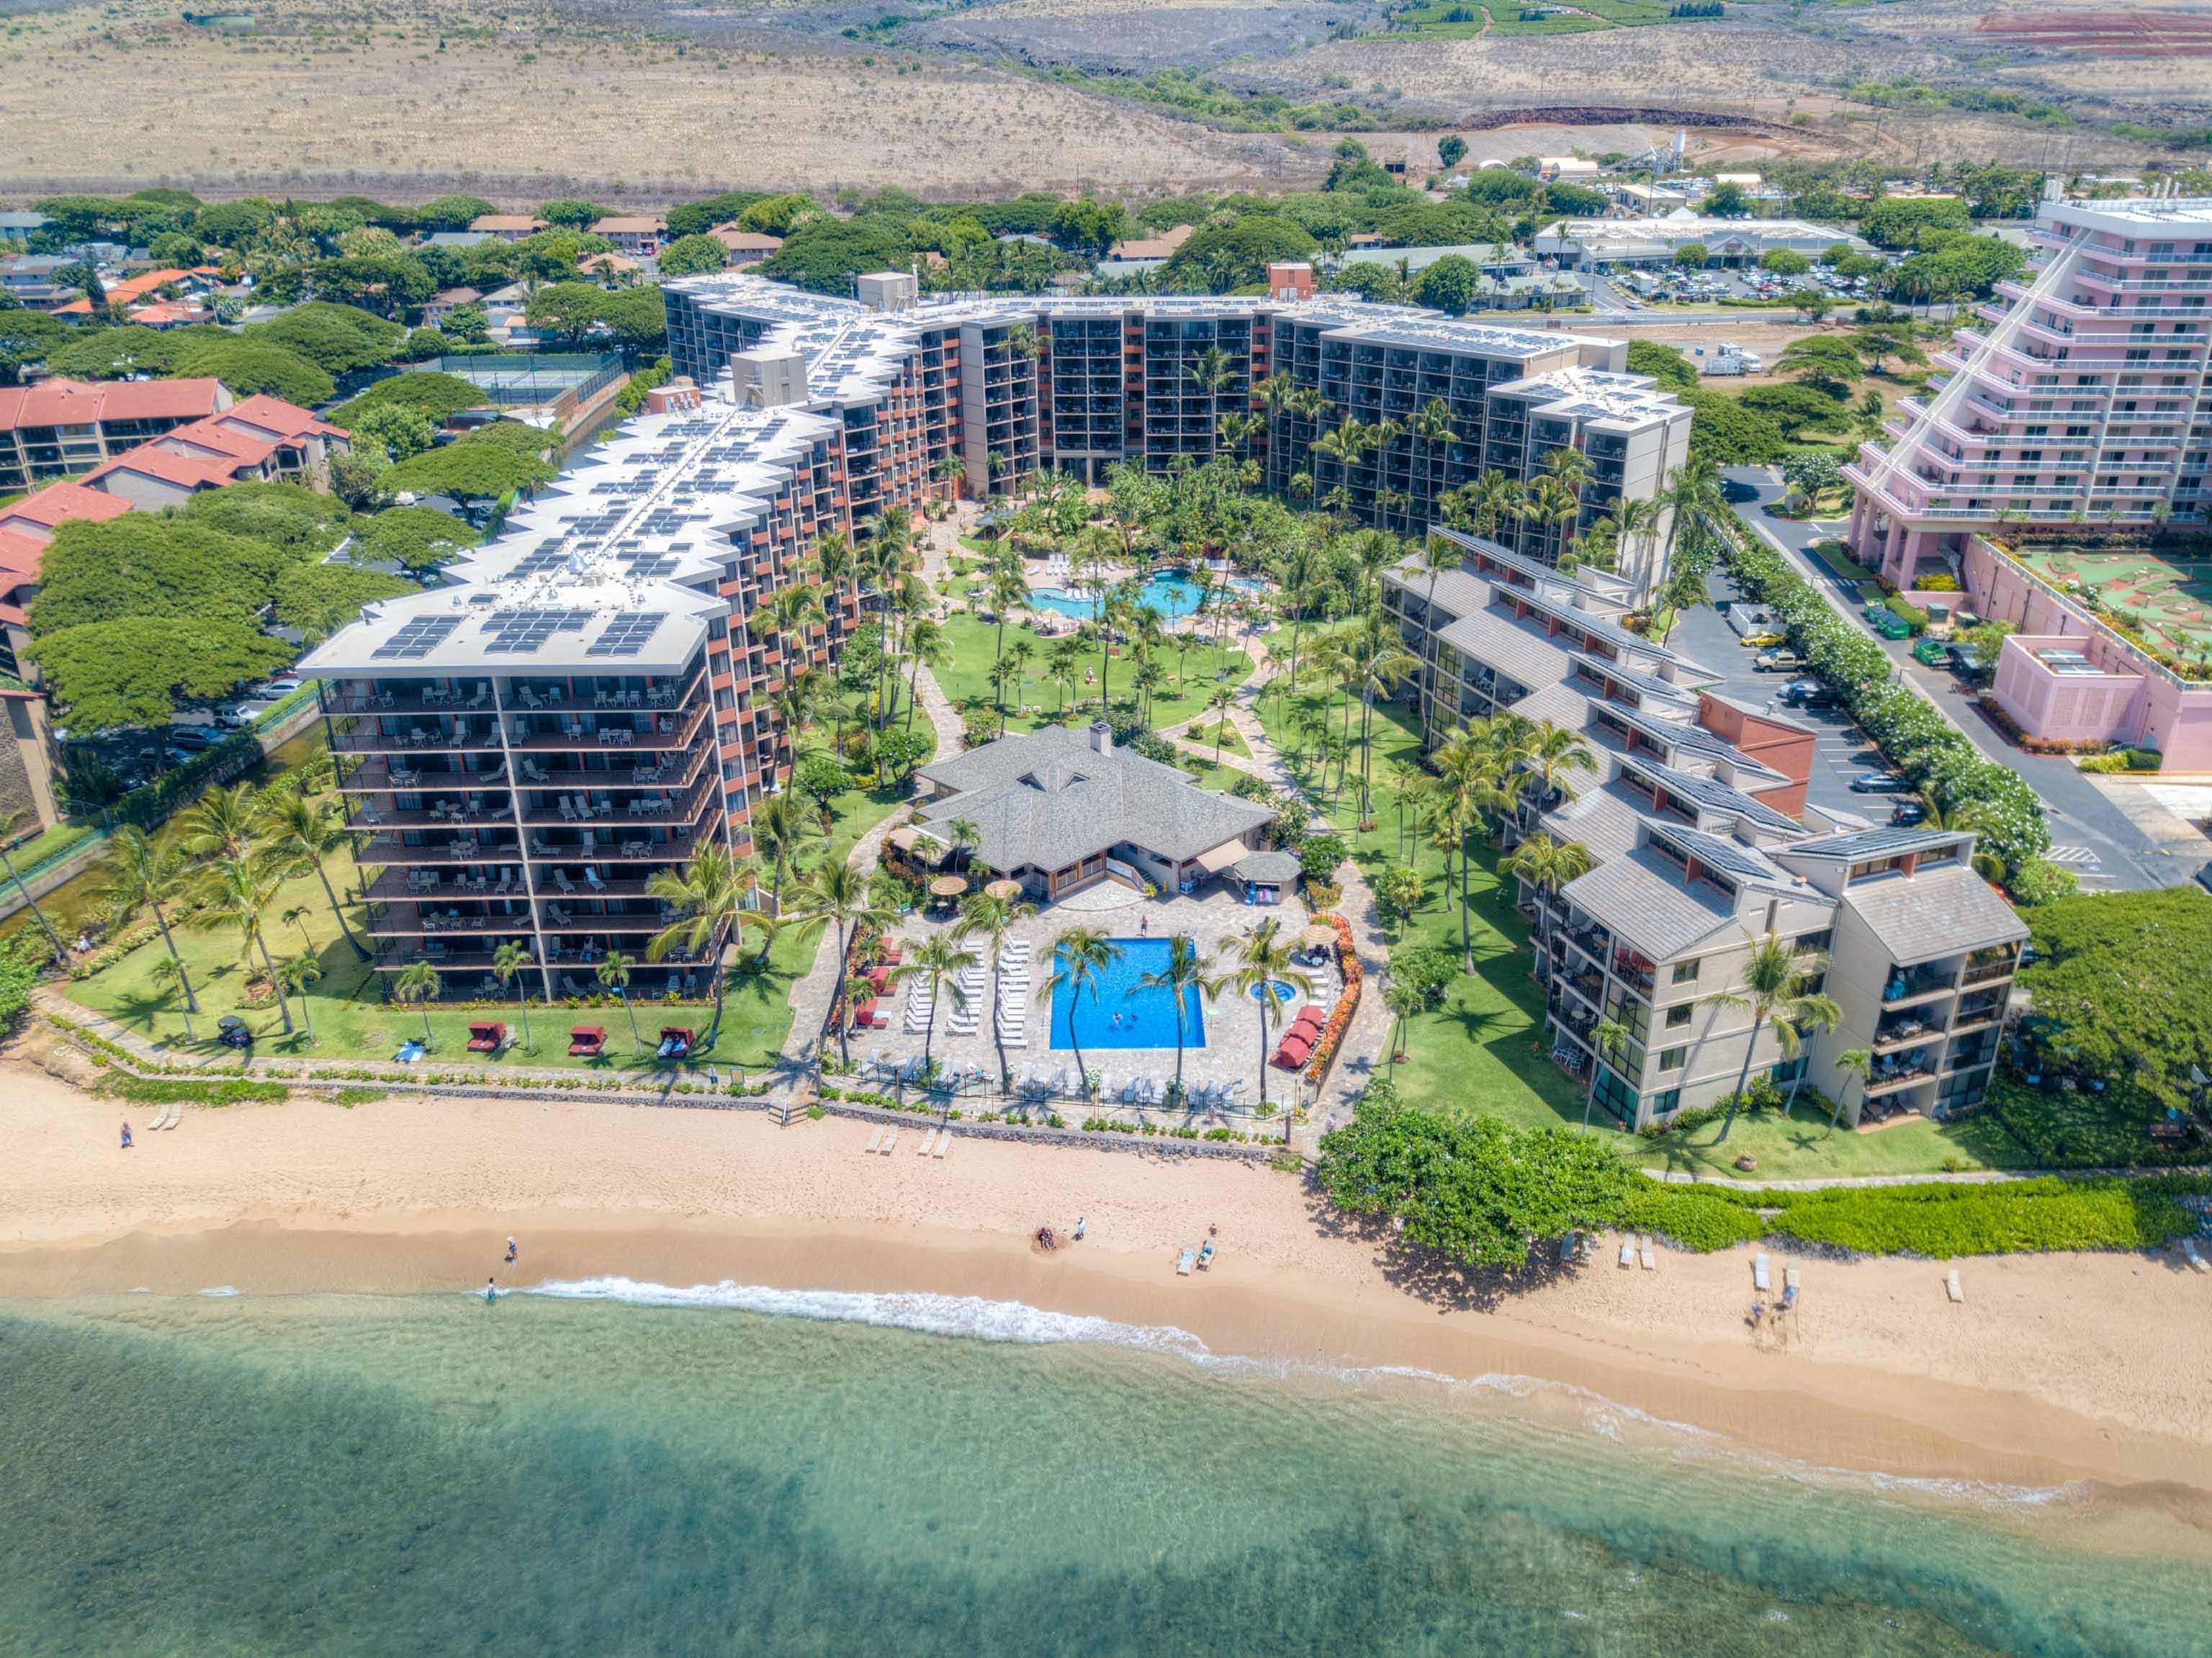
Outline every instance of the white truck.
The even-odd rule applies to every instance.
[[[1702,377],[1729,377],[1759,373],[1763,368],[1763,358],[1731,343],[1723,343],[1713,355],[1699,364]]]

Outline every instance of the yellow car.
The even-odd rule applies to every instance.
[[[1771,629],[1761,629],[1744,635],[1741,641],[1746,647],[1759,649],[1772,648],[1787,643],[1787,634]]]

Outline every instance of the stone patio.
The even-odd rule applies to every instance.
[[[1273,917],[1292,942],[1310,918],[1295,899],[1277,906],[1249,907],[1217,887],[1199,896],[1145,897],[1109,881],[1019,922],[1012,937],[1031,945],[1025,1046],[1006,1048],[1018,1093],[1025,1076],[1048,1080],[1062,1071],[1074,1076],[1073,1050],[1051,1047],[1050,997],[1044,990],[1056,936],[1077,926],[1105,926],[1117,937],[1160,938],[1188,933],[1216,970],[1228,972],[1237,943],[1258,923]],[[1204,1008],[1205,1042],[1183,1049],[1183,1076],[1187,1087],[1243,1082],[1225,1114],[1248,1116],[1259,1099],[1260,1006],[1250,994],[1227,987]],[[991,1034],[995,976],[986,959],[984,995],[974,1006],[977,1028],[970,1034],[953,1034],[949,1028],[954,1005],[948,988],[939,992],[932,1052],[944,1074],[957,1075],[977,1092],[998,1093],[998,1060]],[[1142,1078],[1164,1087],[1176,1073],[1176,1049],[1085,1048],[1085,1064],[1103,1075],[1101,1108],[1115,1108],[1123,1085]],[[875,1060],[894,1066],[921,1058],[924,1036],[905,1028],[911,981],[881,1002],[891,1027],[854,1033],[850,1046],[856,1066]],[[915,915],[894,928],[894,935],[914,943],[953,926],[951,917]],[[1312,970],[1316,1002],[1328,1010],[1341,988],[1334,965]],[[1266,1090],[1271,1103],[1297,1096],[1297,1074],[1269,1066]],[[1270,1051],[1282,1022],[1270,1016]],[[988,955],[988,942],[975,944],[979,959]],[[1119,894],[1110,909],[1100,899]],[[1060,1108],[1076,1102],[1063,1095]]]

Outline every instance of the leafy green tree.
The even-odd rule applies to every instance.
[[[434,447],[435,430],[428,416],[417,409],[393,402],[364,410],[355,420],[350,434],[357,449],[373,444],[380,448],[388,460],[400,461]]]
[[[431,507],[392,507],[356,523],[353,553],[363,562],[392,561],[414,574],[433,568],[477,544],[481,537],[465,522]]]
[[[735,222],[746,210],[765,198],[760,192],[732,192],[671,208],[666,216],[671,236],[678,239],[704,232],[720,225]]]
[[[276,318],[246,325],[241,337],[248,340],[280,345],[312,362],[333,378],[386,361],[407,337],[404,327],[353,306],[318,301],[299,306]]]
[[[544,203],[538,209],[538,216],[555,226],[586,230],[609,215],[607,210],[591,202],[570,198],[563,198]]]
[[[1793,249],[1774,248],[1763,252],[1759,259],[1759,268],[1777,275],[1788,276],[1802,275],[1811,269],[1812,260],[1806,255]]]
[[[718,271],[726,267],[728,249],[714,236],[702,234],[680,237],[672,241],[657,255],[656,264],[664,278]]]
[[[1413,288],[1419,303],[1455,316],[1462,315],[1474,306],[1480,295],[1482,276],[1480,267],[1465,257],[1454,254],[1437,258],[1422,271]]]
[[[1261,213],[1244,215],[1227,225],[1202,225],[1173,255],[1160,272],[1164,285],[1177,292],[1226,293],[1261,282],[1269,263],[1310,259],[1320,249],[1316,239],[1292,219],[1277,215]]]
[[[854,276],[866,271],[906,269],[915,249],[902,226],[872,216],[852,221],[818,219],[807,222],[787,235],[782,246],[758,268],[762,273],[817,292],[843,295],[850,293]],[[752,220],[761,203],[739,222]]]
[[[2157,890],[2059,896],[2026,912],[2039,958],[2021,970],[2019,982],[2033,999],[2033,1013],[2018,1026],[2048,1072],[2105,1079],[2115,1087],[2142,1090],[2164,1108],[2189,1110],[2196,1084],[2191,1071],[2212,1054],[2212,902],[2185,886]]]
[[[546,483],[555,476],[555,469],[544,461],[495,443],[475,443],[463,440],[434,449],[395,465],[380,480],[386,491],[447,495],[460,501],[495,499],[506,494]]]
[[[1705,269],[1710,262],[1709,250],[1703,243],[1689,242],[1678,246],[1674,255],[1674,263],[1686,270],[1697,270]]]
[[[276,604],[275,616],[279,624],[296,629],[309,646],[321,642],[358,617],[363,605],[375,600],[416,592],[416,583],[379,572],[343,564],[307,563],[290,572],[283,581]]]
[[[196,618],[189,630],[179,628],[173,617],[127,617],[58,629],[36,639],[30,653],[43,668],[56,701],[65,708],[71,728],[85,732],[165,726],[174,719],[177,700],[220,697],[241,683],[265,676],[292,660],[294,647],[239,621]]]
[[[1437,146],[1439,160],[1443,167],[1448,170],[1457,167],[1468,153],[1468,144],[1464,138],[1455,133],[1448,135],[1440,140]]]
[[[593,283],[564,280],[550,283],[532,294],[526,306],[525,318],[532,328],[549,331],[559,341],[572,347],[580,344],[605,312],[605,292]]]
[[[496,210],[491,203],[472,196],[452,195],[436,198],[415,210],[415,218],[419,227],[428,231],[465,231],[474,219],[494,213]]]
[[[371,410],[392,404],[418,410],[434,426],[441,424],[453,414],[483,406],[485,400],[483,391],[465,378],[436,371],[411,370],[380,380],[331,411],[331,422],[349,429],[354,422]]]
[[[1741,185],[1731,180],[1720,183],[1707,196],[1703,204],[1703,211],[1706,216],[1719,218],[1745,218],[1750,216],[1753,205],[1747,192]]]
[[[1617,1224],[1638,1175],[1603,1142],[1564,1128],[1519,1129],[1485,1114],[1439,1113],[1401,1104],[1386,1085],[1370,1084],[1353,1119],[1323,1137],[1316,1170],[1316,1183],[1334,1208],[1373,1222],[1397,1224],[1401,1242],[1432,1249],[1464,1267],[1512,1269],[1526,1263],[1531,1248],[1579,1230]]]
[[[178,376],[216,378],[238,394],[264,393],[305,408],[317,407],[331,396],[336,384],[330,374],[295,351],[270,343],[227,336],[221,339],[195,339],[176,357],[172,372]]]
[[[276,483],[242,483],[195,494],[178,513],[179,522],[263,542],[299,557],[319,556],[337,548],[351,528],[350,514],[330,496],[301,485]]]

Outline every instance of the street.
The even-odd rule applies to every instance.
[[[1777,468],[1732,466],[1723,472],[1727,495],[1742,519],[1778,551],[1850,622],[1880,643],[1902,677],[1931,701],[1987,757],[2021,775],[2043,801],[2052,844],[2049,858],[2073,872],[2086,889],[2152,889],[2185,883],[2212,849],[2200,835],[2192,847],[2185,836],[2163,842],[2121,810],[2093,780],[2064,757],[2027,753],[2012,744],[1977,707],[1970,692],[1948,671],[1919,665],[1910,657],[1909,642],[1882,640],[1863,620],[1853,586],[1808,552],[1814,542],[1841,536],[1845,525],[1839,520],[1797,521],[1770,514],[1769,507],[1783,497],[1784,487]],[[1677,629],[1691,655],[1717,670],[1728,658],[1689,641],[1689,622],[1708,615],[1701,610]],[[1713,618],[1736,655],[1747,655],[1719,618]],[[1716,590],[1733,597],[1733,586],[1716,576]]]

